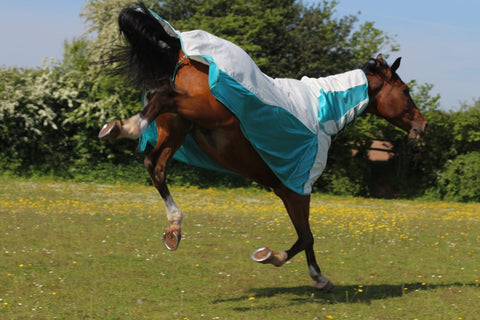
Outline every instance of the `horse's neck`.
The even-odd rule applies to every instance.
[[[348,72],[322,78],[312,78],[304,77],[300,80],[307,84],[318,98],[319,102],[319,123],[327,134],[332,135],[336,135],[341,131],[365,110],[369,101],[368,94],[368,81],[363,71],[359,70],[354,70]]]
[[[368,90],[369,102],[366,108],[365,109],[364,113],[368,113],[376,115],[378,115],[377,106],[377,99],[376,97],[379,92],[383,86],[384,81],[380,77],[375,75],[368,74],[366,75],[368,82]]]

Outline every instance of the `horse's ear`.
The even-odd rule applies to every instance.
[[[376,59],[377,67],[387,64],[386,63],[384,59],[382,54],[381,53],[377,55]]]
[[[395,71],[399,68],[401,60],[401,57],[400,57],[398,58],[397,58],[393,64],[392,63],[391,70],[393,72],[397,72]]]

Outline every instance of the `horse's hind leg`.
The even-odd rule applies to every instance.
[[[110,140],[124,138],[130,139],[134,140],[138,138],[141,134],[148,126],[150,122],[146,119],[139,113],[128,119],[122,124],[120,120],[115,120],[103,126],[98,135],[99,138],[105,140]]]
[[[159,88],[154,94],[151,101],[149,101],[141,111],[135,115],[124,121],[124,123],[117,119],[103,126],[98,135],[99,138],[105,140],[110,140],[124,138],[136,140],[148,126],[152,122],[162,113],[171,112],[176,112],[176,103],[175,98],[181,94],[174,89],[173,89],[170,84],[166,84]]]
[[[151,177],[152,182],[160,194],[164,202],[170,227],[165,230],[164,237],[164,243],[168,250],[176,250],[181,239],[181,222],[183,216],[172,197],[165,181],[166,177],[166,163],[173,155],[183,143],[189,127],[189,123],[176,114],[167,113],[160,116],[157,120],[158,139],[155,147],[149,155],[144,159],[144,164]]]

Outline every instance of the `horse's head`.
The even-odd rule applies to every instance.
[[[368,79],[369,87],[369,94],[370,102],[366,111],[377,115],[385,119],[396,126],[408,132],[410,138],[417,139],[423,136],[426,130],[427,122],[420,112],[410,95],[408,86],[401,80],[396,71],[400,65],[400,58],[396,59],[392,66],[388,66],[380,53],[376,59],[371,59],[363,68]]]

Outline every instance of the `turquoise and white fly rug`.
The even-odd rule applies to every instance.
[[[363,112],[368,103],[368,84],[364,71],[356,70],[323,78],[312,78],[304,77],[300,80],[288,79],[274,79],[264,74],[243,49],[232,43],[201,30],[179,32],[175,30],[165,21],[152,12],[169,32],[175,32],[181,41],[183,51],[189,58],[205,64],[209,66],[209,82],[211,93],[239,119],[242,132],[263,159],[286,186],[299,194],[310,194],[314,183],[324,170],[332,136],[337,134]],[[197,166],[222,171],[227,171],[211,159],[200,149],[191,136],[188,136],[184,144],[174,155],[175,159]],[[154,122],[140,138],[140,148],[144,150],[147,142],[155,146],[157,136]]]

